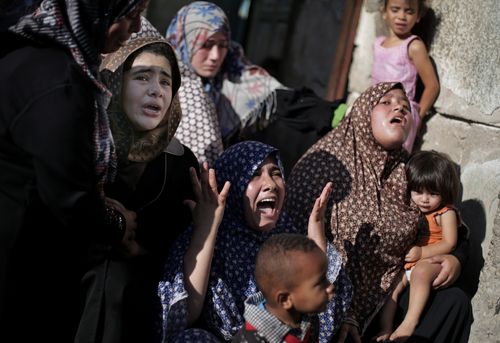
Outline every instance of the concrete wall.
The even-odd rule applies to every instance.
[[[441,85],[441,91],[435,105],[435,112],[427,121],[421,149],[433,149],[447,153],[459,164],[463,189],[461,209],[464,219],[471,229],[471,247],[470,260],[463,272],[467,289],[473,296],[474,321],[470,342],[500,342],[500,266],[500,220],[499,205],[500,183],[500,27],[498,21],[500,17],[500,1],[494,0],[441,0],[430,3],[434,27],[427,27],[431,31],[435,31],[430,49],[431,56],[435,62]],[[353,101],[359,94],[370,85],[372,46],[375,36],[385,33],[379,10],[379,0],[365,0],[356,38],[354,55],[349,77],[349,102]]]

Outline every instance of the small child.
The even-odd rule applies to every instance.
[[[398,342],[404,342],[413,334],[431,291],[433,282],[441,270],[441,264],[431,264],[426,258],[437,255],[451,253],[454,249],[457,242],[458,228],[461,223],[458,211],[453,206],[458,197],[460,181],[454,163],[444,154],[434,151],[419,151],[411,156],[406,167],[408,186],[412,202],[418,207],[425,219],[420,222],[425,224],[420,227],[416,245],[411,248],[405,257],[405,273],[384,306],[382,313],[382,331],[377,335],[376,341],[383,341],[388,339]],[[408,311],[403,321],[396,330],[392,333],[392,325],[396,309],[396,305],[399,295],[409,282],[411,286]]]
[[[384,0],[383,17],[388,27],[389,33],[387,37],[382,36],[375,39],[373,51],[372,83],[396,81],[402,83],[411,102],[413,122],[412,128],[403,146],[408,152],[412,151],[414,142],[421,125],[421,121],[425,116],[435,101],[439,92],[439,82],[433,65],[429,56],[425,45],[419,37],[410,33],[414,26],[424,16],[426,9],[424,0]],[[415,100],[417,74],[425,87],[418,104]]]
[[[245,324],[234,337],[232,342],[318,342],[319,328],[319,322],[316,314],[325,310],[328,302],[333,298],[333,285],[327,280],[327,257],[314,241],[303,235],[297,234],[277,234],[272,236],[262,245],[256,258],[255,279],[260,292],[250,296],[245,302]]]

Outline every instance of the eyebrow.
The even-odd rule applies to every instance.
[[[160,67],[152,66],[144,67],[146,66],[136,66],[138,67],[133,67],[130,69],[130,73],[134,75],[144,73],[153,73],[156,71],[158,71],[165,76],[169,78],[172,78],[170,74],[164,69]]]

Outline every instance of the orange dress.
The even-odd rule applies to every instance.
[[[451,210],[456,212],[456,209],[451,205],[447,205],[438,210],[425,215],[427,223],[428,223],[429,231],[423,234],[419,234],[419,236],[415,245],[418,246],[425,246],[434,244],[442,240],[442,227],[437,222],[436,217],[441,215]],[[407,270],[412,268],[417,262],[407,262],[404,267]]]

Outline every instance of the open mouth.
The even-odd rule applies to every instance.
[[[265,198],[257,202],[257,209],[262,212],[265,212],[269,213],[273,211],[276,207],[276,199],[272,198]]]
[[[152,104],[148,104],[148,105],[143,106],[144,111],[146,115],[155,116],[159,115],[160,111],[161,111],[161,107],[157,105]]]
[[[392,124],[402,124],[404,119],[404,117],[398,116],[395,117],[390,120],[391,125]]]

